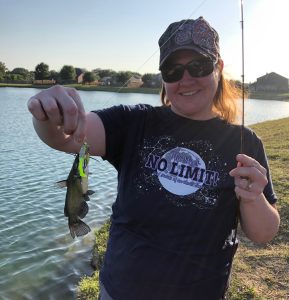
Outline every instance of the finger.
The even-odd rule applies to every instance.
[[[77,126],[74,133],[74,139],[79,143],[83,143],[84,139],[85,139],[86,125],[86,115],[85,110],[83,104],[79,95],[75,89],[68,89],[68,94],[74,99],[78,109],[78,119]]]
[[[256,200],[257,198],[262,192],[258,193],[260,192],[253,191],[253,186],[250,191],[246,190],[236,186],[235,188],[235,192],[238,198],[240,198],[242,200]]]
[[[63,124],[63,117],[62,108],[60,107],[55,99],[49,96],[48,95],[45,99],[45,101],[42,101],[42,107],[46,114],[49,120],[54,124],[58,126]],[[39,101],[41,104],[40,100]]]
[[[74,136],[74,140],[78,143],[82,144],[84,142],[86,134],[86,114],[81,112],[79,112],[78,117],[78,122],[77,127],[73,135]]]
[[[30,112],[36,119],[40,121],[44,121],[48,119],[48,118],[42,106],[40,101],[37,99],[33,97],[31,97],[28,101],[27,105]]]
[[[237,186],[242,189],[246,189],[246,191],[251,183],[249,180],[242,178],[238,177],[236,178],[235,179],[235,186]]]
[[[76,104],[72,101],[70,102],[68,102],[63,105],[63,128],[65,133],[68,134],[73,134],[75,131],[77,127],[78,119],[78,109]]]
[[[236,178],[236,177],[240,177],[244,179],[248,179],[252,182],[257,182],[260,184],[265,186],[268,182],[268,181],[267,177],[256,168],[252,167],[240,167],[233,169],[230,173],[230,175]]]
[[[267,171],[260,163],[251,157],[244,154],[238,154],[236,158],[238,162],[239,165],[239,162],[242,166],[247,167],[253,167],[259,170],[262,174],[266,175]]]
[[[68,88],[64,88],[64,87],[59,86],[54,88],[51,92],[52,97],[54,98],[58,107],[59,112],[63,119],[62,121],[63,125],[63,129],[64,133],[70,135],[74,133],[77,127],[78,119],[78,108],[75,99],[74,99],[70,96],[68,92]],[[55,110],[54,113],[56,113]]]

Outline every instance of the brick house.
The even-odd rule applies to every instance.
[[[288,78],[286,78],[274,72],[270,72],[272,73],[267,73],[267,74],[258,78],[257,79],[257,80],[253,85],[254,90],[257,91],[278,92],[288,92],[288,86],[289,82]]]
[[[141,76],[137,75],[133,75],[129,80],[127,84],[127,87],[134,88],[138,88],[142,86],[143,84],[143,82]]]
[[[78,83],[82,83],[83,81],[83,77],[86,70],[81,68],[75,68],[76,76],[76,82]]]

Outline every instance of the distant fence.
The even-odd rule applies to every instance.
[[[35,80],[34,79],[33,84],[37,85],[40,84],[42,85],[43,84],[47,85],[51,85],[56,83],[56,81],[52,79],[53,80]]]

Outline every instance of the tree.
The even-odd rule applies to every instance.
[[[18,67],[19,68],[15,68],[10,72],[13,74],[17,74],[21,75],[25,77],[27,77],[29,73],[29,69],[28,71],[27,69]]]
[[[3,62],[0,62],[0,80],[3,80],[5,77],[5,75],[8,70]]]
[[[85,72],[83,78],[83,83],[86,84],[84,83],[89,83],[93,82],[97,80],[97,77],[95,73],[93,72]]]
[[[29,75],[27,76],[29,76],[29,80],[31,80],[33,82],[35,78],[35,72],[33,71],[29,71]]]
[[[117,73],[116,78],[118,83],[122,85],[126,84],[133,75],[133,73],[129,71],[121,71]]]
[[[97,73],[100,78],[109,77],[115,77],[117,73],[113,70],[109,69],[96,69],[91,72]]]
[[[34,73],[32,77],[31,75],[31,71],[30,73],[29,70],[26,70],[28,69],[17,67],[19,68],[14,68],[11,72],[11,74],[17,75],[21,75],[17,77],[22,79],[18,79],[18,80],[29,81],[33,81],[34,75]]]
[[[146,87],[157,88],[161,87],[161,82],[162,82],[160,74],[157,74],[147,73],[142,76],[143,86]]]
[[[52,80],[56,80],[54,81],[59,82],[60,80],[60,76],[59,72],[55,71],[56,70],[51,70],[50,73],[49,79]]]
[[[49,66],[46,64],[42,62],[43,63],[38,64],[35,68],[35,79],[38,80],[43,80],[48,78],[49,76]]]
[[[76,77],[76,72],[74,66],[64,65],[61,70],[60,72],[60,76],[62,80],[62,81],[66,82],[70,82],[75,81]]]
[[[146,87],[150,87],[152,86],[152,82],[154,78],[155,75],[151,73],[147,73],[142,76],[143,86]]]

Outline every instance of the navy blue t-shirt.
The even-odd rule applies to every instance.
[[[100,274],[100,278],[108,292],[114,300],[211,299],[221,299],[227,282],[233,250],[231,240],[237,209],[237,201],[234,190],[234,180],[229,175],[229,171],[236,167],[236,156],[240,151],[240,126],[230,124],[218,118],[205,121],[196,121],[174,114],[169,107],[154,107],[146,105],[119,106],[97,111],[104,125],[106,136],[106,154],[103,158],[109,161],[118,171],[118,189],[117,198],[112,207],[111,228],[104,263]],[[269,182],[263,192],[270,203],[275,203],[276,199],[272,185],[266,157],[261,140],[249,129],[245,127],[244,149],[246,154],[254,158],[267,168]]]

